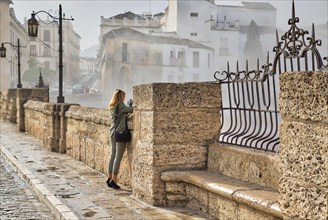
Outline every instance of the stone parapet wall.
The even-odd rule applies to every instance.
[[[65,114],[66,122],[66,150],[67,154],[76,159],[81,161],[100,172],[108,174],[108,162],[110,154],[109,128],[111,127],[110,113],[108,109],[102,109],[78,106],[70,106],[68,110]],[[119,177],[119,183],[131,187],[131,169],[132,147],[128,145],[122,160]]]
[[[280,130],[281,138],[280,155],[282,166],[282,177],[279,182],[280,192],[280,203],[283,213],[288,217],[306,219],[328,219],[328,108],[328,71],[322,71],[320,72],[299,72],[285,73],[280,76],[281,83],[280,106],[282,117],[282,121]]]
[[[217,138],[219,134],[220,120],[221,92],[219,84],[211,83],[184,83],[180,84],[166,83],[155,83],[134,87],[134,102],[136,107],[134,113],[133,165],[132,180],[133,195],[153,205],[164,205],[165,201],[165,194],[164,185],[160,178],[161,172],[169,170],[176,170],[205,169],[207,164],[208,144]]]
[[[7,89],[9,90],[5,90],[0,93],[0,119],[5,120],[7,120],[13,123],[16,123],[17,113],[16,99],[17,89]]]
[[[24,115],[25,131],[38,138],[43,141],[44,146],[50,150],[58,153],[58,144],[56,139],[58,139],[58,129],[57,125],[59,120],[58,115],[59,110],[57,104],[44,102],[35,101],[29,100],[24,105]]]
[[[18,130],[21,131],[25,131],[24,107],[23,105],[29,100],[39,101],[44,102],[49,102],[49,89],[47,88],[35,88],[31,89],[27,88],[20,88],[22,89],[17,89],[17,94],[16,98],[17,98],[16,104],[17,108],[17,118]]]

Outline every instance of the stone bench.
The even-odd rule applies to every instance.
[[[252,183],[245,182],[234,178],[207,171],[173,171],[162,173],[161,178],[165,184],[166,200],[166,206],[181,206],[193,209],[206,215],[207,217],[217,219],[282,219],[283,217],[278,204],[278,198],[279,194],[277,190]]]

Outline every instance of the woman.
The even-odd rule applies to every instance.
[[[108,178],[106,182],[109,187],[116,189],[121,188],[117,184],[117,177],[119,170],[122,157],[126,147],[127,142],[116,142],[114,136],[115,126],[117,131],[124,131],[126,128],[127,113],[133,112],[133,107],[129,107],[124,104],[125,96],[125,92],[121,90],[117,89],[114,94],[109,104],[110,113],[112,122],[112,125],[110,129],[111,153],[109,161],[108,170]],[[117,110],[117,116],[115,121],[115,115]]]

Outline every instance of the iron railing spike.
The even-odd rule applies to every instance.
[[[294,0],[292,0],[292,18],[294,21],[295,17],[295,7]]]
[[[267,63],[268,65],[270,61],[269,60],[269,51],[267,51]]]
[[[312,40],[315,41],[315,27],[313,22],[312,25]]]
[[[246,59],[246,73],[248,73],[248,59]]]

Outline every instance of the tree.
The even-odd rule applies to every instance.
[[[29,69],[24,72],[23,75],[22,80],[29,83],[34,84],[38,83],[40,72],[42,73],[42,76],[45,82],[49,82],[53,80],[56,74],[56,72],[52,70],[42,67],[40,62],[35,58],[30,58],[28,62],[29,66]]]
[[[261,59],[262,61],[264,53],[263,52],[263,48],[260,40],[260,36],[259,29],[256,23],[252,20],[249,25],[247,29],[246,44],[245,42],[244,51],[245,58],[249,60],[249,65],[250,63],[251,68],[255,68],[257,66],[255,66],[257,58]]]

